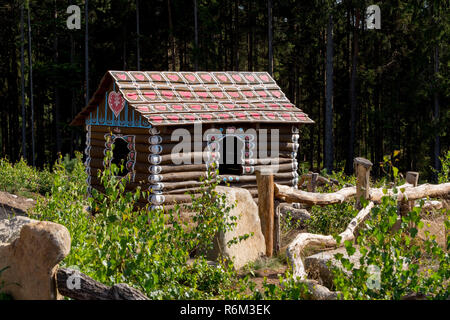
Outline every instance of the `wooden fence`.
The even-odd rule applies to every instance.
[[[266,254],[269,258],[280,249],[280,208],[282,202],[291,203],[298,203],[309,206],[315,205],[322,206],[341,203],[356,197],[356,208],[361,209],[360,199],[363,198],[375,204],[379,203],[384,195],[397,197],[400,217],[412,209],[416,200],[427,197],[436,198],[450,196],[450,182],[436,185],[428,184],[418,185],[419,173],[410,171],[406,173],[406,183],[397,187],[397,192],[392,189],[370,188],[370,172],[372,164],[369,160],[362,158],[354,158],[355,173],[357,180],[356,186],[345,187],[332,193],[317,193],[315,190],[318,182],[335,186],[338,182],[319,176],[316,172],[301,177],[299,183],[300,187],[305,181],[309,181],[307,187],[309,191],[305,191],[274,183],[274,172],[261,170],[256,173],[258,188],[258,207],[262,230],[266,240]],[[427,206],[439,206],[439,203],[428,202]]]

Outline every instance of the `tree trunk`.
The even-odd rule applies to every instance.
[[[239,46],[240,41],[239,24],[239,0],[236,0],[234,6],[235,4],[234,21],[234,34],[235,34],[234,38],[235,38],[233,43],[234,51],[234,70],[239,71],[239,50],[240,44]]]
[[[87,107],[89,100],[89,54],[88,47],[89,35],[89,31],[88,26],[89,28],[88,4],[89,6],[88,0],[85,0],[85,104]]]
[[[194,71],[198,71],[198,15],[197,0],[194,0]]]
[[[24,4],[22,4],[21,7],[20,29],[21,35],[21,93],[22,115],[22,153],[23,159],[27,159],[26,136],[26,120],[25,97],[25,87],[24,56]]]
[[[357,10],[356,14],[354,30],[353,41],[353,48],[352,67],[350,85],[350,101],[351,111],[350,119],[351,117],[350,126],[350,137],[348,145],[348,152],[346,164],[346,170],[347,174],[352,174],[353,170],[352,162],[354,157],[354,150],[356,127],[356,90],[357,68],[357,62],[359,49],[358,46],[358,29],[360,22],[359,10]]]
[[[333,168],[333,85],[334,87],[333,78],[333,18],[330,13],[327,29],[327,36],[326,59],[326,97],[325,120],[324,152],[324,165],[328,173],[331,173]]]
[[[30,8],[28,5],[28,45],[29,67],[30,89],[30,94],[31,116],[31,125],[32,147],[32,163],[34,167],[36,164],[35,143],[34,126],[34,106],[33,85],[32,63],[32,53],[31,49],[32,41],[31,29],[30,14]]]
[[[176,63],[175,58],[176,60],[175,45],[173,33],[172,13],[171,8],[171,1],[167,0],[168,16],[169,36],[169,48],[168,52],[169,68],[170,71],[175,71],[176,69]]]
[[[273,33],[272,26],[272,0],[268,0],[268,72],[272,77],[273,73],[273,57],[272,38]]]
[[[140,61],[140,25],[139,4],[139,0],[136,0],[136,30],[137,36],[136,40],[137,50],[137,70],[139,71],[141,70]]]
[[[253,28],[254,24],[254,14],[252,10],[252,8],[253,0],[248,0],[247,3],[248,7],[247,8],[247,17],[248,21],[247,23],[248,33],[247,38],[248,58],[247,56],[248,62],[248,71],[253,71],[253,56],[254,36],[253,32],[254,32]]]
[[[55,76],[56,80],[54,84],[54,110],[56,138],[56,152],[61,154],[62,142],[61,132],[60,105],[60,94],[58,76]],[[59,57],[58,48],[57,21],[58,17],[57,12],[56,0],[54,2],[54,41],[53,45],[54,55],[54,64],[58,66],[58,55]]]
[[[440,171],[440,162],[439,158],[440,154],[440,137],[438,131],[434,139],[433,158],[433,165],[435,170]],[[439,115],[440,111],[439,94],[436,88],[434,94],[434,104],[433,117],[433,121],[436,127],[439,127]],[[436,46],[434,49],[434,75],[436,79],[439,70],[439,48]],[[434,179],[437,183],[437,175],[435,175]]]

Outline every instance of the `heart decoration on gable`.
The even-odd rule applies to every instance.
[[[116,118],[118,117],[120,113],[123,109],[125,105],[125,101],[121,94],[122,93],[111,91],[108,96],[108,103],[109,107],[114,114]]]

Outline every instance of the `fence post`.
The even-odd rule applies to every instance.
[[[400,217],[405,216],[408,212],[412,210],[415,204],[415,200],[407,201],[405,200],[407,199],[402,198],[398,205],[399,209],[399,213]],[[419,174],[418,172],[408,171],[406,174],[406,183],[413,185],[413,187],[417,187],[418,183]]]
[[[413,187],[416,187],[418,183],[419,174],[418,172],[408,171],[406,174],[406,182],[413,185]]]
[[[354,164],[355,174],[357,178],[356,193],[356,205],[355,205],[358,210],[362,208],[360,201],[361,195],[365,199],[369,199],[370,187],[370,171],[373,164],[368,160],[364,158],[358,157],[354,159]]]
[[[308,192],[315,192],[317,184],[317,180],[319,175],[318,173],[312,173],[311,175],[311,179],[308,185]]]
[[[261,226],[262,232],[265,238],[266,250],[266,256],[270,258],[273,254],[274,242],[274,196],[274,176],[272,171],[263,168],[256,171],[256,175],[258,191],[258,212],[261,222]]]
[[[280,252],[281,240],[280,220],[281,216],[281,211],[280,202],[275,199],[274,200],[274,219],[273,240],[273,254],[276,255]]]

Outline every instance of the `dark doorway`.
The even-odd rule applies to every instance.
[[[121,138],[117,138],[114,142],[114,147],[112,151],[113,155],[112,161],[111,162],[118,166],[119,169],[118,176],[125,176],[128,172],[127,168],[126,167],[126,163],[128,159],[128,155],[129,151],[127,142]],[[123,165],[123,168],[121,169],[121,165]]]
[[[226,174],[237,175],[242,175],[242,165],[240,159],[241,158],[242,142],[234,136],[225,136],[222,141],[222,146],[221,158],[219,166],[219,174],[222,175]]]

